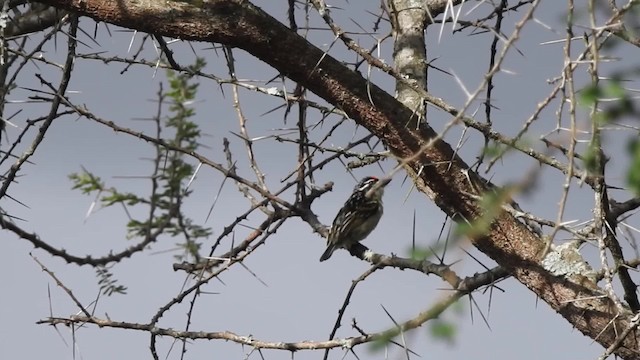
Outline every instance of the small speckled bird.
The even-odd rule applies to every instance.
[[[369,176],[362,179],[355,187],[351,195],[339,211],[329,231],[327,248],[320,258],[320,261],[324,261],[330,258],[335,250],[342,248],[348,248],[352,245],[359,242],[364,239],[374,230],[383,214],[383,210],[382,197],[384,192],[384,188],[390,181],[390,179],[379,180],[377,177]],[[375,190],[369,191],[374,188],[375,186]]]

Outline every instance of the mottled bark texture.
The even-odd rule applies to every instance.
[[[428,16],[424,0],[390,0],[389,4],[392,20],[392,25],[394,41],[394,50],[393,57],[396,70],[415,85],[427,90],[427,59],[425,37],[425,26]],[[396,82],[396,98],[415,113],[409,126],[415,128],[417,122],[425,120],[426,110],[423,97],[404,82]]]

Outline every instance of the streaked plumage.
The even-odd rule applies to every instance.
[[[352,245],[359,242],[367,237],[376,227],[383,213],[382,197],[384,192],[384,187],[390,180],[380,180],[375,177],[369,176],[362,179],[355,187],[352,194],[339,211],[335,219],[329,232],[327,243],[327,248],[319,260],[324,261],[330,258],[334,251],[340,248],[348,248]],[[380,183],[376,190],[369,194],[368,193],[377,183]]]

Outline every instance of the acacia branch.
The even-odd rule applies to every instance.
[[[238,0],[211,0],[198,6],[176,1],[155,1],[45,0],[47,4],[73,11],[98,20],[159,35],[188,40],[220,43],[242,49],[275,68],[281,73],[347,113],[349,117],[378,137],[398,159],[412,159],[402,163],[418,188],[429,196],[446,214],[458,221],[472,222],[483,217],[487,210],[474,198],[487,190],[486,181],[469,169],[468,165],[454,153],[449,144],[440,140],[430,141],[438,136],[433,129],[423,122],[416,128],[405,127],[413,112],[401,104],[392,96],[313,45],[248,1]],[[622,314],[612,312],[612,304],[593,283],[584,284],[574,280],[552,275],[539,265],[539,257],[544,245],[540,238],[509,213],[501,212],[493,216],[493,221],[485,233],[472,236],[473,244],[503,267],[579,330],[604,346],[609,348],[616,340],[616,329],[629,328],[631,312]],[[635,328],[614,353],[623,358],[637,358],[638,344],[632,340],[639,337]]]
[[[485,272],[463,279],[457,288],[449,295],[438,301],[414,318],[386,331],[354,337],[335,339],[324,341],[274,342],[257,339],[250,336],[242,336],[229,331],[216,332],[194,331],[181,331],[169,328],[164,328],[156,326],[159,316],[155,317],[149,324],[116,321],[109,319],[103,319],[93,316],[71,316],[67,318],[51,317],[40,320],[36,323],[53,325],[60,324],[70,326],[76,324],[92,324],[102,327],[135,330],[148,332],[156,336],[166,336],[178,339],[189,339],[226,340],[260,349],[275,349],[292,351],[326,349],[343,347],[352,348],[358,345],[379,340],[387,340],[405,331],[419,327],[427,321],[436,318],[451,305],[464,296],[484,286],[490,285],[507,275],[502,268],[495,268]],[[199,287],[203,283],[218,275],[212,274],[181,294],[181,298],[177,298],[164,307],[168,307],[179,302],[189,293]]]

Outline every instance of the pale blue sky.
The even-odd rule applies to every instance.
[[[213,281],[202,290],[218,293],[204,296],[197,302],[192,329],[206,331],[230,331],[268,341],[326,340],[350,284],[370,266],[340,251],[325,263],[317,262],[325,242],[300,220],[292,220],[244,263],[267,284],[267,288],[239,265],[221,276],[226,285]],[[131,245],[125,238],[125,215],[120,208],[101,209],[85,221],[85,215],[93,199],[72,190],[67,175],[85,167],[111,184],[131,191],[148,192],[148,180],[121,178],[148,174],[153,147],[85,119],[69,116],[56,121],[19,181],[10,188],[10,194],[27,205],[28,209],[4,199],[1,206],[11,214],[27,220],[20,225],[39,234],[44,240],[75,255],[99,255]],[[491,324],[489,330],[474,307],[472,321],[467,297],[459,314],[448,311],[445,316],[459,325],[454,344],[432,340],[426,325],[407,336],[411,349],[426,359],[535,359],[552,358],[595,359],[604,349],[579,333],[517,281],[509,279],[498,284],[505,292],[493,291],[489,313],[489,293],[473,295]],[[53,328],[34,323],[49,316],[50,303],[55,316],[68,316],[78,311],[67,296],[29,256],[30,251],[56,273],[86,305],[99,293],[94,269],[69,265],[5,231],[0,249],[0,283],[4,291],[0,308],[0,357],[8,359],[73,359],[71,330],[58,325],[59,336]],[[554,33],[533,22],[528,24],[517,47],[523,55],[511,50],[504,67],[513,73],[496,76],[494,119],[497,128],[512,136],[552,87],[547,81],[557,75],[562,63],[562,44],[540,45],[564,37],[560,24],[565,5],[560,2],[545,1],[535,16],[558,31]],[[85,104],[93,113],[126,127],[150,131],[150,123],[138,120],[154,115],[158,83],[165,80],[164,71],[134,66],[121,76],[122,64],[103,65],[94,61],[78,60],[69,90],[81,92],[71,96],[79,104]],[[368,332],[377,332],[393,326],[382,305],[399,321],[407,320],[448,294],[446,285],[436,277],[392,269],[379,271],[358,288],[337,335],[343,337],[358,335],[350,326],[352,317]],[[126,296],[101,297],[95,315],[123,321],[147,322],[157,309],[179,293],[186,275],[172,271],[174,240],[166,238],[149,251],[117,264],[112,271],[130,290]],[[386,213],[377,229],[364,243],[375,251],[406,256],[411,245],[411,227],[414,210],[417,216],[418,245],[435,245],[445,216],[422,194],[410,191],[400,172],[389,186],[384,200]],[[228,86],[222,94],[216,83],[201,78],[196,120],[206,134],[204,155],[223,164],[222,137],[229,137],[241,174],[250,175],[242,142],[230,133],[239,131]],[[489,35],[451,34],[447,25],[439,42],[436,27],[430,28],[428,39],[429,56],[439,68],[457,74],[468,89],[475,89],[487,68]],[[98,328],[89,324],[74,333],[82,359],[150,358],[147,333]],[[251,137],[274,134],[274,129],[295,126],[294,115],[283,125],[281,110],[261,117],[282,101],[242,90],[241,94]],[[323,223],[329,224],[353,187],[354,181],[337,162],[315,175],[319,184],[334,180],[335,188],[315,203],[313,208]],[[296,165],[296,145],[265,141],[256,143],[257,157],[270,185],[278,189],[280,179]],[[524,210],[555,220],[563,176],[555,170],[545,169],[533,194],[519,200]],[[197,192],[186,205],[193,219],[203,223],[223,176],[205,167],[192,186]],[[213,228],[214,237],[249,205],[232,184],[227,183],[207,225]],[[243,359],[249,349],[221,341],[198,341],[189,346],[188,359],[216,358]],[[488,176],[498,184],[520,180],[536,163],[518,154],[508,155]],[[105,51],[125,57],[132,33],[110,26],[111,38],[100,24],[98,39],[101,46],[79,47],[81,53]],[[449,75],[431,71],[429,91],[458,107],[467,99],[459,84]],[[488,266],[495,265],[464,242],[447,253],[447,262],[461,261],[453,268],[463,277],[484,270],[459,248],[472,252]],[[372,17],[358,8],[361,2],[337,2],[349,12],[334,10],[335,19],[347,30],[360,31],[350,19],[371,27]],[[620,131],[610,134],[612,185],[623,185],[621,171],[627,165],[621,152],[628,134]],[[589,220],[593,199],[589,192],[573,187],[565,219]],[[268,79],[277,74],[274,70],[237,50],[239,78]],[[226,78],[224,59],[206,44],[193,45],[208,60],[208,71]],[[528,139],[540,150],[538,136],[553,129],[555,104],[534,126]],[[158,325],[178,329],[184,328],[187,303],[175,307]],[[8,114],[20,107],[24,110],[13,122],[20,126],[45,108],[41,106],[8,105]],[[472,131],[460,155],[470,163],[478,153],[481,138]],[[603,69],[623,68],[638,58],[638,49],[615,52],[622,60]],[[367,132],[352,128],[331,138],[331,145],[339,146]],[[285,20],[285,2],[257,2],[279,20]],[[62,61],[67,47],[62,39],[46,46],[46,55]],[[194,59],[190,47],[175,43],[176,59],[184,66]],[[430,108],[430,122],[438,132],[450,117]],[[333,36],[326,30],[312,33],[315,45],[329,44]],[[361,359],[384,359],[385,352],[370,353],[364,346],[356,348]],[[394,86],[388,76],[374,72],[374,81],[391,92]],[[41,63],[35,71],[53,80],[60,74]],[[263,351],[266,359],[291,359],[288,352]],[[378,167],[356,170],[356,177],[384,174]],[[163,359],[173,342],[162,338],[157,344]],[[299,352],[296,359],[319,359],[321,352]],[[23,86],[40,88],[36,78],[23,75]],[[381,55],[390,63],[391,42],[385,42]],[[455,145],[462,129],[454,129],[446,138]],[[389,358],[402,358],[402,349],[391,346]],[[154,61],[155,53],[148,42],[144,58]],[[24,100],[28,93],[17,89],[11,99]],[[344,48],[338,44],[330,54],[344,57]],[[94,21],[84,18],[80,23],[92,32]],[[7,136],[13,142],[19,130],[9,127]],[[330,359],[342,359],[342,350],[332,350]],[[241,238],[252,230],[240,227],[235,238]],[[384,172],[393,169],[393,161],[383,162]],[[310,121],[320,120],[318,112],[310,112]],[[179,358],[178,344],[168,358]],[[519,19],[523,13],[511,13],[509,20]],[[263,219],[253,215],[252,226]],[[314,25],[321,25],[316,15],[312,14]],[[640,88],[637,81],[627,84],[632,88]],[[142,37],[137,33],[134,48]]]

